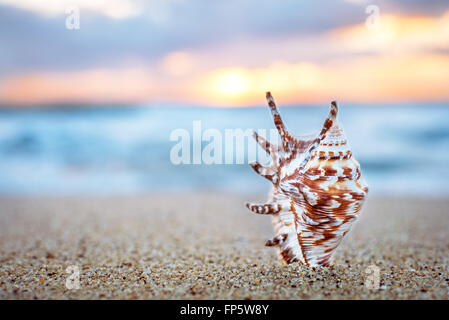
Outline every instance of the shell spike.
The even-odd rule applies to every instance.
[[[276,236],[272,239],[268,240],[265,242],[265,246],[277,246],[285,242],[285,241],[288,237],[288,234],[284,233]]]
[[[288,131],[286,128],[277,108],[277,107],[271,94],[271,92],[266,92],[266,97],[274,122],[275,125],[280,135],[285,152],[286,151],[290,151],[290,144],[296,145],[298,142]]]
[[[329,116],[332,120],[336,120],[338,112],[338,106],[337,101],[332,101],[331,104]]]
[[[332,101],[328,116],[325,121],[321,130],[317,138],[318,143],[325,138],[326,134],[332,126],[336,121],[337,116],[338,112],[338,106],[336,101]],[[318,145],[316,143],[313,149]]]
[[[257,173],[263,177],[264,177],[270,181],[275,184],[278,182],[278,176],[276,172],[273,168],[269,167],[263,166],[259,163],[256,161],[252,162],[251,161],[250,165],[256,173]]]
[[[245,202],[246,207],[253,212],[259,214],[275,214],[279,213],[282,209],[282,207],[279,203],[273,202],[271,202],[263,204],[256,204],[247,202],[246,204]]]
[[[304,153],[304,158],[302,162],[299,167],[299,168],[303,169],[310,158],[313,150],[315,150],[320,144],[323,139],[325,139],[326,135],[330,129],[336,121],[336,119],[338,111],[338,107],[336,101],[332,101],[329,113],[323,125],[322,129],[318,135],[312,142]]]
[[[272,150],[272,147],[269,141],[268,141],[257,133],[257,132],[253,130],[253,137],[258,144],[270,155]]]

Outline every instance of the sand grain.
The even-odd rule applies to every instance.
[[[298,264],[287,266],[280,262],[274,249],[264,247],[264,241],[273,235],[270,218],[252,214],[244,208],[243,201],[258,198],[208,193],[176,195],[172,194],[126,197],[24,197],[0,199],[0,299],[239,299],[448,299],[449,269],[449,200],[389,199],[369,198],[356,225],[336,252],[335,266],[314,271]],[[375,264],[380,270],[380,289],[365,288],[366,268]],[[80,271],[80,290],[66,289],[67,266],[77,266]]]

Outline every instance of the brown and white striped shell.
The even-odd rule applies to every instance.
[[[331,103],[329,114],[317,136],[305,138],[295,137],[288,132],[279,114],[271,94],[267,91],[267,100],[277,129],[281,138],[281,145],[272,144],[254,132],[254,138],[272,158],[270,166],[263,166],[256,162],[251,164],[252,168],[262,176],[270,180],[273,185],[268,202],[264,204],[247,203],[246,206],[255,213],[271,215],[276,235],[273,239],[266,241],[265,246],[276,246],[283,261],[288,264],[299,261],[311,267],[330,265],[333,253],[356,219],[368,191],[368,187],[361,175],[360,165],[354,158],[345,136],[337,121],[338,106],[335,101]]]

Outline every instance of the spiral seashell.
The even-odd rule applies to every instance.
[[[264,166],[256,162],[250,164],[255,171],[272,182],[272,189],[267,203],[263,204],[246,203],[247,208],[258,214],[268,214],[272,216],[272,221],[276,235],[273,239],[266,241],[265,245],[277,247],[283,261],[288,264],[299,261],[311,267],[328,266],[332,263],[332,256],[335,250],[357,217],[368,191],[367,185],[361,175],[360,165],[354,158],[343,131],[337,121],[338,106],[335,101],[331,103],[330,111],[318,135],[310,137],[295,137],[288,132],[281,118],[271,94],[267,91],[267,100],[277,129],[281,138],[281,144],[276,146],[254,132],[254,138],[265,151],[273,158],[270,166]]]

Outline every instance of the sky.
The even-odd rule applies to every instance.
[[[449,1],[385,0],[325,0],[317,1],[295,0],[65,0],[0,0],[0,106],[28,107],[45,104],[153,104],[223,106],[247,106],[264,104],[265,91],[272,91],[277,101],[287,105],[327,103],[332,100],[365,104],[449,101]],[[78,20],[80,28],[73,28]]]

